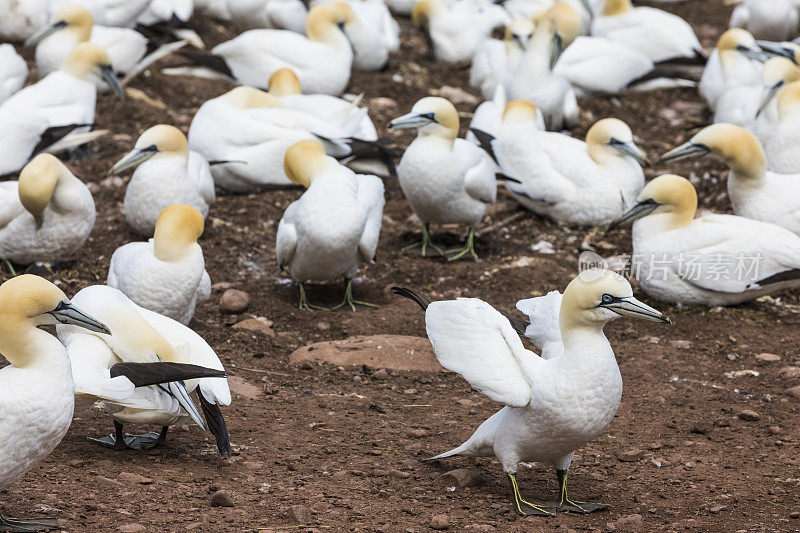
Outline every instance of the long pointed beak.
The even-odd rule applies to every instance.
[[[183,381],[177,382],[169,382],[167,385],[169,391],[181,406],[202,429],[207,431],[207,427],[189,394]]]
[[[710,153],[710,150],[705,146],[701,144],[695,144],[690,141],[675,148],[662,155],[659,161],[661,163],[666,163],[694,157],[702,157]]]
[[[756,42],[760,49],[769,55],[776,56],[785,57],[798,64],[797,59],[796,61],[794,50],[788,46],[786,46],[782,43],[767,41],[759,41]]]
[[[158,152],[155,144],[142,149],[134,149],[117,162],[110,170],[108,174],[111,175],[115,175],[129,168],[134,167],[151,158]]]
[[[756,117],[760,116],[764,110],[785,84],[785,83],[782,79],[775,84],[768,88],[764,96],[763,97],[756,114]]]
[[[637,161],[640,165],[645,166],[649,165],[646,153],[642,150],[634,143],[630,141],[623,142],[612,143],[612,146],[621,153],[631,157]]]
[[[115,73],[111,65],[101,65],[99,68],[101,77],[110,87],[114,93],[120,100],[124,100],[125,94]]]
[[[37,31],[28,39],[24,43],[24,47],[33,47],[50,35],[62,29],[67,25],[65,21],[58,21]]]
[[[70,302],[60,302],[58,306],[47,314],[51,315],[58,323],[75,325],[97,333],[110,334],[112,333],[104,324],[85,313],[79,309]]]
[[[620,298],[613,302],[608,304],[602,304],[602,306],[611,310],[620,315],[633,317],[663,323],[671,323],[671,320],[661,312],[645,304],[631,295],[630,297]]]
[[[741,45],[736,47],[736,50],[743,54],[750,59],[755,60],[760,62],[764,62],[769,56],[762,51],[762,50]]]
[[[431,119],[416,113],[410,113],[397,118],[396,118],[390,122],[389,129],[413,129],[421,127],[431,123]]]
[[[637,219],[648,215],[658,208],[659,204],[651,200],[649,201],[639,202],[632,207],[625,213],[610,224],[607,231],[610,231],[627,223],[635,221]]]

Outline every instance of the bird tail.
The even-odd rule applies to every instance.
[[[110,130],[96,130],[86,132],[68,133],[51,144],[44,146],[38,146],[34,149],[33,153],[45,152],[53,154],[74,148],[93,141],[108,134]]]
[[[187,40],[181,40],[159,46],[134,65],[133,69],[121,80],[120,85],[124,87],[137,76],[155,62],[173,53],[187,44]]]
[[[435,456],[428,458],[422,460],[426,461],[430,461],[449,457],[461,454],[467,451],[468,447],[469,441],[455,448]]]
[[[431,301],[425,297],[408,288],[395,286],[391,289],[393,293],[402,296],[411,300],[418,304],[425,311],[429,305],[430,305]]]
[[[190,49],[184,49],[176,52],[181,56],[189,60],[192,64],[187,66],[164,69],[161,71],[169,75],[190,75],[204,78],[215,79],[223,79],[234,80],[235,78],[229,66],[223,57],[202,50]]]

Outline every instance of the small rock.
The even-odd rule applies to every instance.
[[[669,341],[670,346],[680,349],[691,349],[693,345],[691,341],[683,340],[673,340]]]
[[[449,519],[448,515],[444,514],[439,514],[432,517],[429,524],[432,529],[437,530],[445,530],[449,528]]]
[[[760,420],[761,416],[757,412],[750,410],[744,410],[738,414],[738,418],[745,421],[756,421]]]
[[[311,515],[311,510],[307,507],[303,505],[295,505],[290,508],[289,513],[289,517],[293,519],[296,523],[302,525],[311,523],[312,520]]]
[[[756,360],[763,362],[776,362],[781,360],[781,356],[776,354],[768,353],[760,353],[755,356]]]
[[[407,479],[410,477],[410,473],[395,469],[393,469],[389,471],[389,475],[392,477],[399,479]]]
[[[796,366],[787,366],[780,369],[779,374],[783,378],[792,379],[796,378],[800,378],[800,367]]]
[[[730,361],[734,361],[738,359],[739,359],[739,355],[735,353],[728,353],[727,355],[726,353],[726,358]]]
[[[118,475],[120,480],[129,482],[133,483],[137,483],[145,485],[154,483],[152,479],[138,474],[126,472],[123,472]]]
[[[691,433],[702,434],[706,434],[710,428],[710,424],[706,421],[701,420],[694,423],[690,430]]]
[[[135,533],[145,531],[148,529],[146,527],[140,524],[136,523],[128,523],[130,524],[125,524],[118,526],[117,530],[124,533]]]
[[[710,513],[715,514],[719,513],[721,511],[726,509],[727,507],[723,505],[717,505],[713,506],[708,509]]]
[[[788,396],[795,398],[800,399],[800,385],[793,387],[786,390],[785,393]]]
[[[378,110],[393,108],[397,108],[399,105],[397,101],[391,98],[387,97],[376,97],[369,100],[369,107]]]
[[[440,88],[438,91],[439,96],[447,99],[455,105],[464,104],[469,104],[474,105],[480,103],[480,98],[468,93],[462,89],[447,85]]]
[[[424,438],[428,436],[429,434],[430,433],[426,430],[421,428],[416,428],[418,429],[413,429],[408,432],[408,436],[412,437],[413,438]]]
[[[386,369],[385,368],[381,368],[375,372],[371,375],[372,378],[378,380],[384,380],[388,378],[388,373]]]
[[[221,290],[225,290],[230,289],[233,285],[232,283],[228,282],[216,282],[218,283],[214,283],[211,287],[212,291]]]
[[[330,324],[324,321],[320,321],[316,323],[316,328],[322,331],[325,331],[330,329]]]
[[[437,483],[441,486],[450,487],[457,486],[462,488],[467,487],[473,487],[481,485],[483,481],[482,477],[475,471],[468,469],[456,469],[443,474],[436,479]]]
[[[242,329],[261,333],[267,336],[273,337],[275,333],[272,328],[273,322],[263,317],[257,317],[255,318],[245,319],[231,326],[235,329]]]
[[[262,389],[259,387],[247,381],[243,378],[239,376],[228,376],[227,380],[231,392],[236,395],[251,399],[256,399],[260,397],[262,393]]]
[[[219,302],[219,308],[222,313],[231,314],[235,314],[240,313],[246,310],[249,304],[249,296],[246,292],[235,289],[227,289],[223,294]]]
[[[800,511],[795,511],[791,513],[790,513],[789,517],[793,519],[800,519]]]
[[[227,491],[223,490],[219,490],[213,494],[211,498],[211,505],[217,507],[233,507],[234,503],[231,497]]]
[[[773,435],[777,435],[781,433],[782,432],[782,428],[779,426],[772,426],[768,428],[769,433]]]
[[[467,399],[459,399],[458,401],[457,399],[457,403],[465,407],[473,407],[478,405],[477,403],[471,400]]]
[[[714,421],[714,426],[719,427],[730,427],[730,420],[729,420],[725,418],[719,418]]]
[[[642,515],[638,514],[632,514],[623,516],[616,521],[617,530],[618,529],[630,531],[642,531],[643,519]]]
[[[619,461],[624,462],[635,462],[642,458],[645,454],[644,450],[634,448],[619,452],[617,452],[616,456]]]

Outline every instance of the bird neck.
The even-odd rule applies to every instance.
[[[631,5],[630,0],[606,0],[602,9],[601,16],[610,16],[619,15],[627,12],[631,9]]]
[[[38,328],[28,319],[4,317],[0,315],[0,352],[15,368],[51,367],[55,370],[69,369],[69,360],[64,347],[54,336]]]
[[[588,144],[587,149],[588,154],[593,161],[599,165],[604,166],[618,160],[621,156],[621,154],[612,148],[605,144],[586,143]]]
[[[552,58],[555,30],[553,23],[545,23],[545,25],[535,31],[529,45],[528,49],[524,52],[520,65],[521,68],[527,71],[534,72],[550,71],[551,67],[550,63]]]

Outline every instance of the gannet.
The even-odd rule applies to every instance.
[[[28,74],[28,68],[24,59],[18,55],[12,45],[7,44],[0,44],[0,104],[21,88],[24,84]]]
[[[300,80],[304,91],[308,93],[338,95],[343,92],[349,81],[353,57],[352,45],[345,31],[355,20],[355,15],[351,7],[343,2],[338,1],[312,8],[308,16],[306,28],[307,37],[291,31],[262,29],[246,31],[235,38],[220,44],[211,50],[211,54],[195,51],[180,51],[195,63],[197,67],[165,69],[166,74],[189,74],[211,77],[233,78],[239,83],[256,87],[263,87],[274,72],[281,68],[291,68]]]
[[[50,13],[54,13],[70,4],[75,4],[85,8],[90,12],[95,23],[101,26],[127,28],[133,27],[139,17],[147,8],[152,0],[50,0]],[[38,31],[48,20],[44,19],[33,29]]]
[[[800,172],[800,155],[798,151],[800,147],[800,128],[798,124],[800,117],[800,81],[796,81],[800,71],[795,69],[795,80],[781,89],[776,100],[776,121],[763,126],[763,130],[768,130],[769,134],[764,145],[769,170],[778,173],[783,173],[797,176]],[[760,133],[758,128],[755,133]],[[761,138],[766,137],[762,133]]]
[[[422,241],[405,248],[421,247],[421,252],[424,257],[429,246],[443,256],[443,251],[432,243],[429,233],[429,224],[465,224],[469,230],[464,248],[448,251],[450,260],[459,259],[468,253],[477,259],[474,247],[475,230],[483,217],[487,204],[495,202],[496,196],[496,185],[494,164],[483,151],[471,142],[458,138],[459,120],[456,109],[448,100],[438,97],[427,97],[416,102],[409,113],[391,121],[390,129],[411,128],[418,130],[417,137],[405,151],[398,167],[398,175],[401,187],[412,209],[422,222]]]
[[[502,127],[497,138],[488,142],[503,174],[514,179],[506,184],[513,197],[525,207],[539,214],[548,216],[561,223],[577,225],[603,225],[611,222],[631,206],[645,183],[641,165],[647,161],[644,152],[635,145],[630,128],[619,119],[607,118],[596,122],[588,131],[584,142],[560,133],[539,131],[528,125],[535,124],[535,111],[526,101],[513,101],[507,106]]]
[[[522,18],[534,20],[544,12],[555,4],[557,0],[505,0],[502,4],[504,8],[513,19]],[[581,35],[586,35],[590,33],[591,29],[591,23],[597,10],[595,6],[598,2],[597,0],[558,0],[569,4],[578,13],[581,18]]]
[[[431,53],[438,61],[447,62],[471,61],[477,47],[486,39],[490,37],[493,30],[510,22],[510,18],[502,7],[485,0],[418,0],[412,11],[412,24],[422,30],[427,38]]]
[[[194,13],[195,4],[194,0],[151,0],[145,10],[137,17],[137,27],[148,33],[153,33],[155,37],[162,40],[171,36],[186,41],[196,48],[201,49],[205,48],[205,44],[195,30],[190,20]]]
[[[208,213],[209,207],[215,200],[214,184],[208,161],[200,154],[189,149],[188,141],[181,131],[173,126],[161,124],[151,127],[141,134],[132,150],[113,166],[108,174],[117,174],[131,167],[137,167],[127,187],[124,202],[125,217],[130,227],[137,233],[148,236],[153,234],[157,218],[163,209],[172,204],[188,204],[199,210],[204,218]]]
[[[70,325],[59,325],[56,329],[59,339],[66,347],[70,358],[78,408],[88,407],[101,400],[115,424],[115,434],[91,441],[116,450],[153,448],[164,443],[169,426],[181,425],[191,417],[204,431],[207,427],[190,395],[195,395],[199,401],[209,429],[214,436],[220,455],[230,455],[231,449],[227,429],[219,405],[230,405],[231,397],[227,381],[219,371],[225,371],[213,349],[194,331],[172,319],[138,306],[117,289],[102,284],[83,288],[72,300],[102,319],[110,331],[89,334]],[[216,377],[173,380],[164,385],[143,386],[133,389],[127,381],[116,378],[112,366],[121,363],[179,363],[200,366]],[[124,435],[123,424],[145,424],[162,426],[161,434]]]
[[[580,27],[580,20],[575,10],[566,3],[558,2],[539,19],[531,43],[516,68],[512,70],[504,83],[508,97],[512,99],[525,99],[534,103],[543,116],[548,130],[559,130],[572,127],[577,124],[578,114],[578,106],[575,93],[569,82],[551,71],[563,49],[577,37]]]
[[[606,38],[643,53],[655,63],[671,60],[688,60],[700,64],[705,62],[701,46],[690,25],[680,17],[659,9],[648,7],[632,7],[630,0],[605,0],[599,15],[593,20],[591,35]]]
[[[283,29],[303,33],[305,29],[308,9],[302,0],[194,0],[195,10],[201,11],[216,19],[233,23],[237,27],[245,30],[254,29]]]
[[[506,26],[504,40],[488,39],[479,44],[472,59],[470,74],[470,85],[479,89],[485,98],[489,99],[493,97],[497,89],[516,66],[527,48],[533,35],[534,27],[533,21],[528,19],[514,19]]]
[[[476,136],[475,131],[483,132],[495,138],[499,133],[503,123],[503,117],[507,104],[504,85],[498,85],[493,99],[482,102],[474,111],[466,135],[466,139],[480,145],[480,141]],[[535,105],[529,102],[525,101],[535,113],[535,121],[530,122],[525,126],[532,126],[539,130],[544,131],[545,127],[544,119],[541,113],[538,112]]]
[[[106,284],[118,289],[138,305],[187,325],[193,316],[196,304],[209,298],[211,287],[210,277],[206,271],[202,250],[197,241],[205,228],[202,214],[194,207],[181,204],[173,204],[163,210],[156,221],[154,237],[146,242],[129,243],[118,248],[112,255]]]
[[[417,0],[384,0],[391,13],[401,16],[408,17],[412,14],[413,7],[417,4]]]
[[[0,431],[4,435],[0,442],[0,490],[4,491],[47,457],[61,441],[71,424],[74,407],[74,386],[66,351],[56,338],[37,326],[64,323],[95,332],[108,332],[106,326],[73,305],[60,289],[42,278],[31,275],[20,275],[0,284],[0,353],[10,364],[0,370]],[[56,527],[55,521],[14,519],[0,515],[0,529],[7,531],[34,531],[49,530]]]
[[[800,173],[781,173],[767,169],[767,160],[763,149],[754,134],[743,128],[732,124],[716,124],[704,128],[689,141],[663,155],[660,162],[667,163],[690,157],[699,157],[711,155],[724,161],[731,169],[728,178],[728,191],[734,211],[737,215],[781,226],[800,235],[800,191],[797,186]],[[787,159],[791,162],[791,158],[796,156],[790,149]]]
[[[694,219],[697,206],[697,193],[689,181],[679,176],[666,174],[651,180],[639,195],[637,204],[615,222],[612,227],[634,220],[632,238],[633,243],[632,268],[643,290],[652,297],[674,303],[710,305],[732,305],[783,289],[800,286],[800,237],[788,230],[776,225],[735,215],[706,214]]]
[[[493,400],[506,405],[480,425],[471,437],[460,446],[431,458],[438,459],[459,455],[498,458],[511,484],[514,510],[521,515],[549,516],[555,511],[586,513],[606,508],[603,504],[580,502],[570,499],[567,490],[567,476],[575,450],[600,435],[616,414],[622,394],[622,380],[613,350],[603,331],[605,324],[623,315],[667,324],[670,320],[660,312],[636,299],[629,283],[619,275],[606,270],[592,269],[581,273],[566,286],[556,317],[549,317],[550,323],[559,322],[561,349],[544,351],[542,357],[525,348],[508,319],[487,303],[474,297],[430,303],[425,314],[427,333],[439,362],[447,369],[459,373],[472,387]],[[533,503],[525,500],[520,493],[516,477],[519,463],[533,461],[553,464],[559,481],[559,496],[555,502]]]
[[[321,308],[308,303],[303,283],[307,281],[331,281],[344,276],[346,284],[344,300],[332,309],[347,307],[355,311],[357,305],[373,305],[353,299],[352,282],[360,262],[374,262],[381,227],[384,202],[384,189],[382,181],[375,176],[356,174],[325,153],[321,144],[312,140],[303,140],[291,146],[285,153],[285,172],[291,181],[307,189],[299,199],[289,205],[280,221],[276,237],[276,253],[278,265],[287,269],[290,275],[298,284],[300,292],[300,309],[310,310]]]
[[[720,36],[703,72],[698,87],[701,95],[707,102],[712,111],[716,109],[717,102],[724,93],[734,88],[742,86],[761,86],[761,78],[762,62],[766,57],[756,44],[752,36],[744,30],[735,28],[726,31]]]
[[[798,13],[798,6],[791,0],[745,0],[734,9],[728,26],[747,29],[756,39],[772,41],[789,41],[797,36],[800,17]]]
[[[0,258],[17,264],[26,265],[37,262],[50,264],[55,263],[70,256],[83,246],[93,227],[95,219],[95,205],[89,190],[70,170],[55,157],[49,154],[40,154],[24,167],[20,174],[19,181],[0,181]]]

